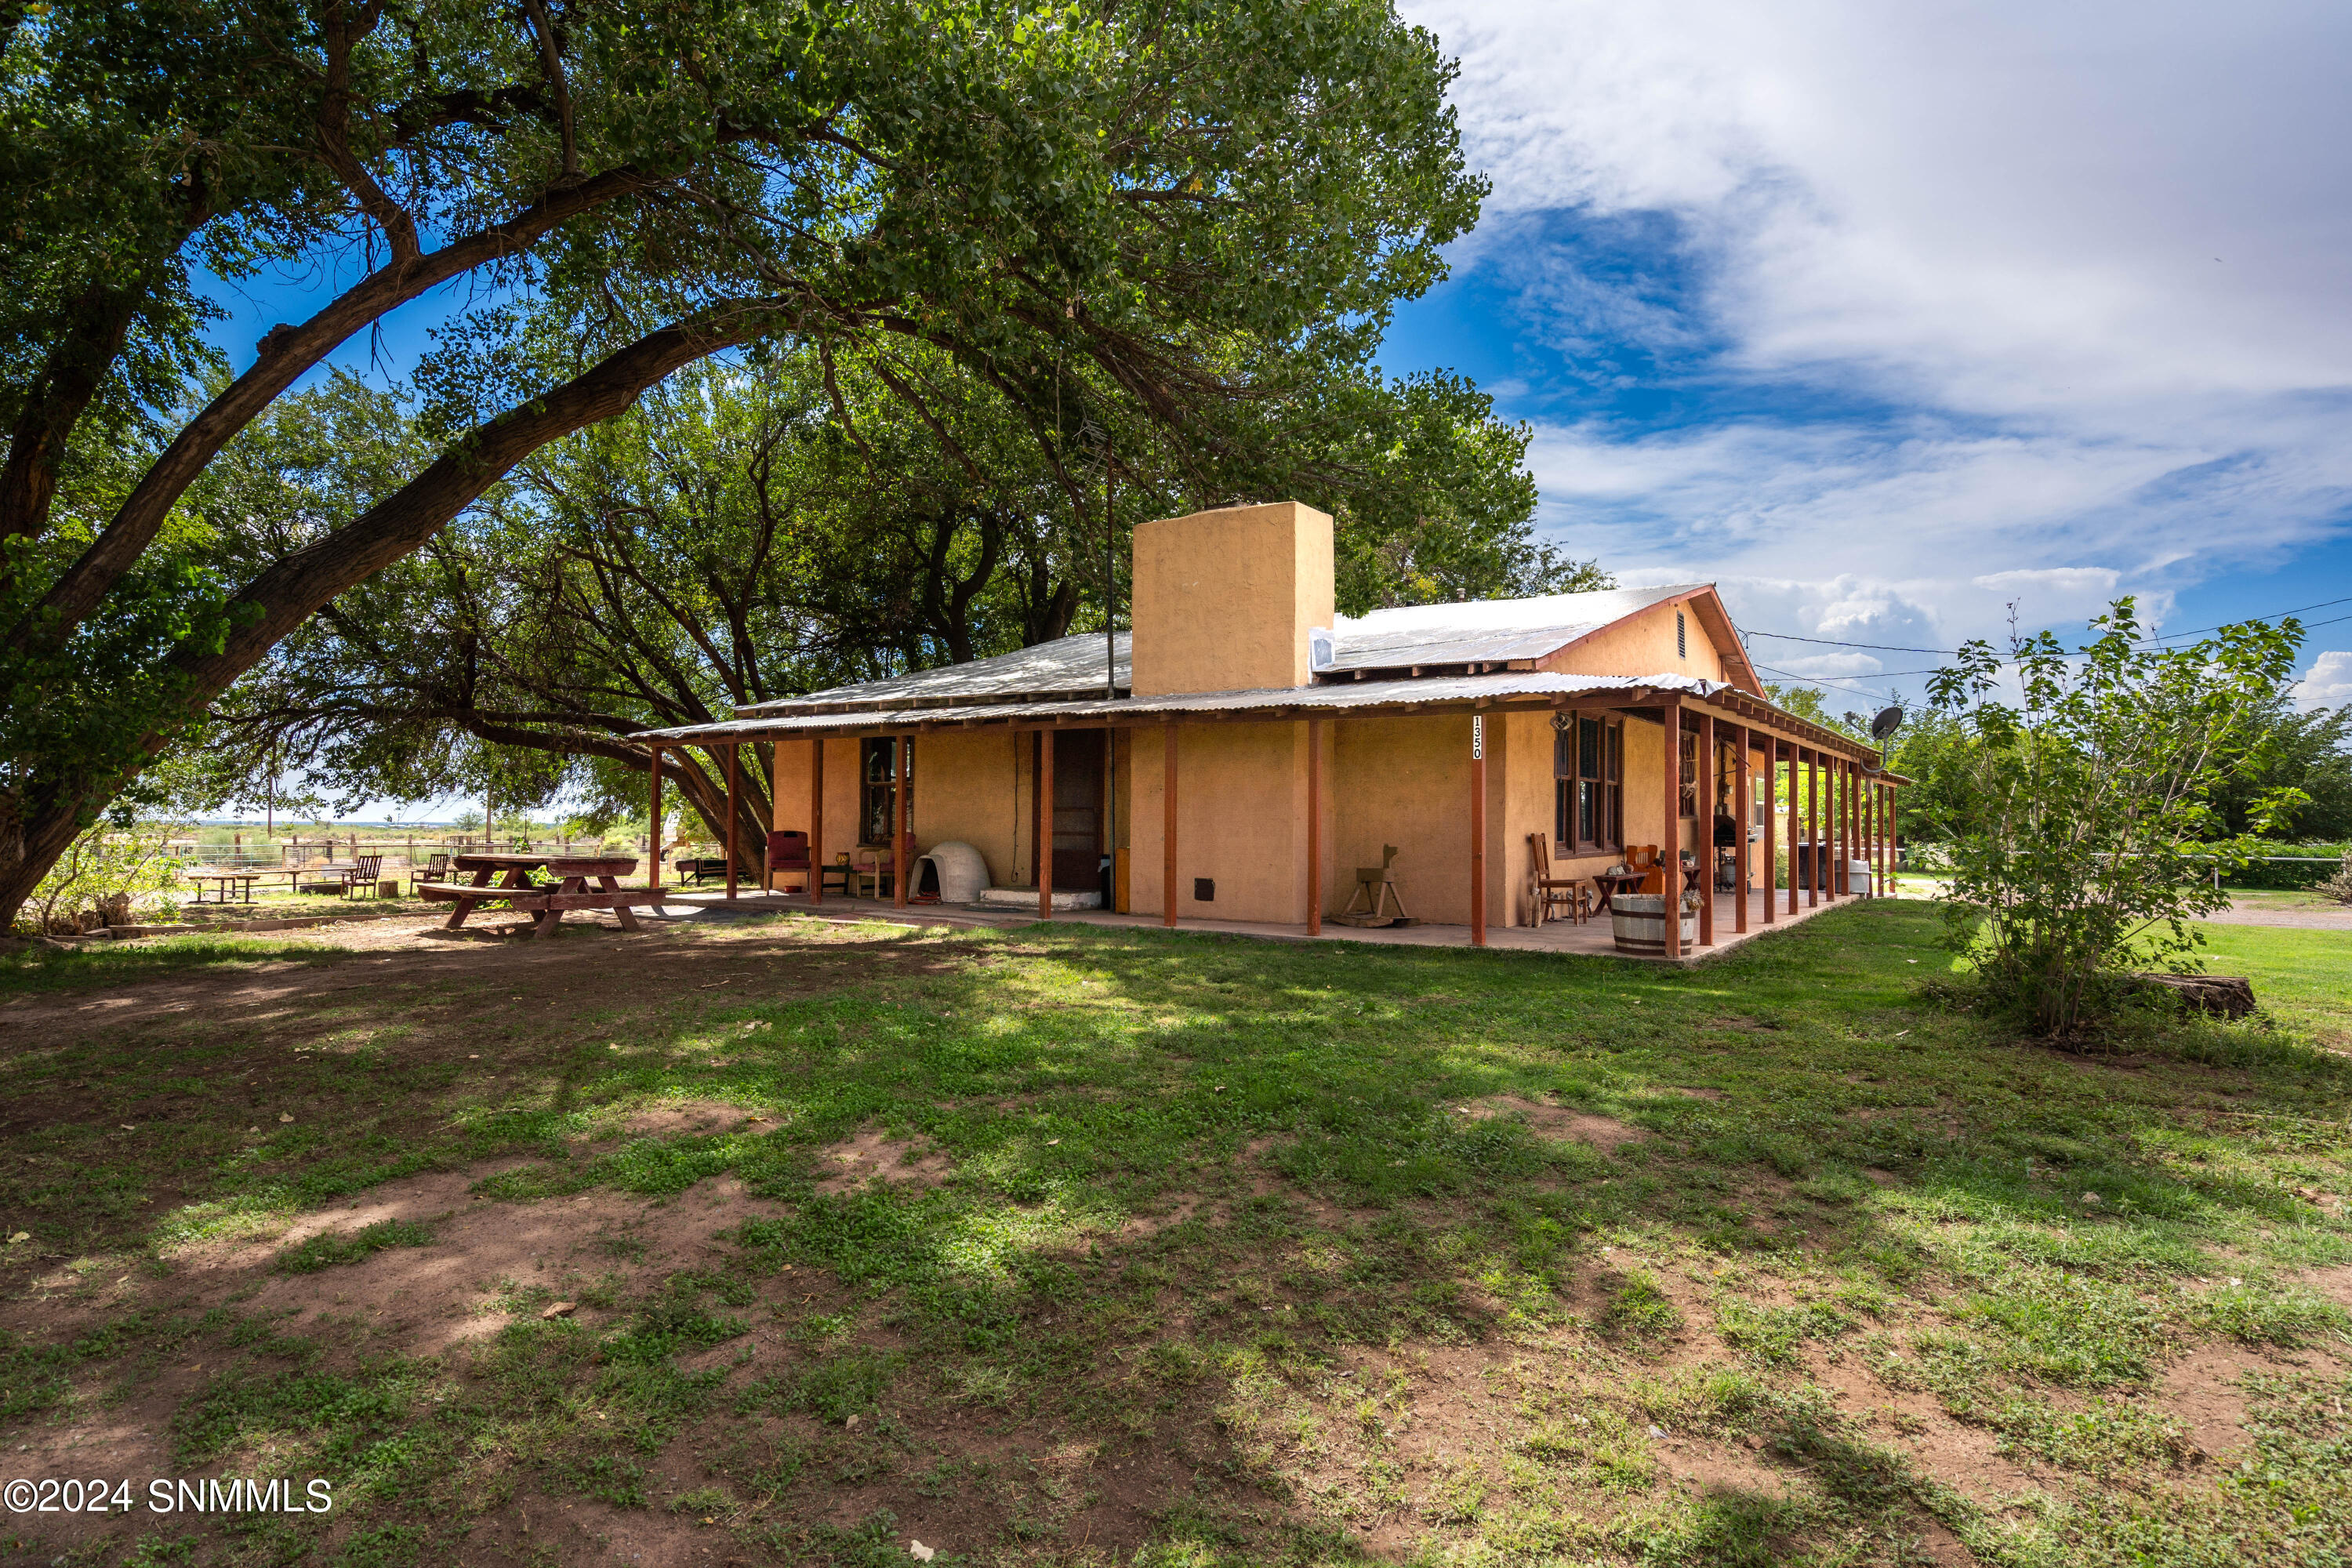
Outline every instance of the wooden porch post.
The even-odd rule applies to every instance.
[[[1776,923],[1780,892],[1772,884],[1777,872],[1777,821],[1780,800],[1780,741],[1777,735],[1767,731],[1765,741],[1767,790],[1765,802],[1762,879],[1765,882],[1762,919],[1767,925]]]
[[[1172,930],[1177,924],[1178,842],[1177,838],[1178,731],[1172,721],[1164,726],[1163,831],[1163,926]]]
[[[724,851],[727,861],[726,898],[731,901],[738,897],[738,880],[737,859],[739,841],[737,805],[740,742],[730,742],[727,752],[726,794],[727,828]]]
[[[1865,810],[1864,829],[1866,847],[1864,853],[1870,867],[1870,895],[1874,898],[1883,894],[1883,879],[1878,862],[1878,834],[1880,824],[1881,784],[1875,779],[1866,779],[1864,800]]]
[[[1824,794],[1824,829],[1832,847],[1830,871],[1826,879],[1830,902],[1833,903],[1843,894],[1843,877],[1845,858],[1838,848],[1841,833],[1841,802],[1843,759],[1825,752],[1822,760]]]
[[[1679,833],[1679,772],[1681,707],[1678,700],[1669,699],[1662,708],[1664,740],[1664,816],[1660,850],[1662,878],[1664,954],[1669,958],[1680,957],[1680,900],[1682,892]]]
[[[661,854],[662,792],[659,762],[662,748],[656,745],[650,748],[649,771],[649,889],[658,889],[661,885]]]
[[[1320,908],[1322,874],[1322,816],[1320,800],[1322,721],[1310,719],[1307,722],[1308,758],[1307,763],[1307,929],[1308,936],[1319,936],[1323,925]]]
[[[812,904],[821,904],[823,875],[824,737],[812,737],[809,842],[810,871],[807,891]]]
[[[1694,805],[1698,808],[1694,828],[1699,842],[1694,847],[1699,859],[1701,897],[1697,944],[1703,948],[1715,944],[1715,889],[1712,800],[1719,769],[1715,714],[1709,710],[1700,710],[1698,746],[1702,774]]]
[[[911,753],[911,737],[901,735],[895,743],[894,826],[892,853],[894,893],[894,907],[906,908],[909,877],[908,806]]]
[[[1486,761],[1484,714],[1472,714],[1470,776],[1471,781],[1470,827],[1472,840],[1470,862],[1471,875],[1471,923],[1473,946],[1484,946],[1486,942],[1486,888],[1485,847],[1486,765]]]
[[[1900,837],[1899,832],[1899,786],[1891,783],[1886,785],[1887,795],[1886,863],[1890,882],[1899,874]]]
[[[1852,876],[1854,826],[1856,766],[1852,759],[1841,757],[1837,762],[1837,828],[1838,852],[1836,885],[1842,896],[1853,897]]]
[[[1811,861],[1806,901],[1808,908],[1818,907],[1821,898],[1824,858],[1822,852],[1821,804],[1821,779],[1818,752],[1809,748],[1802,751],[1805,758],[1808,847]]]
[[[1039,770],[1036,783],[1039,817],[1037,848],[1040,921],[1052,920],[1053,868],[1053,782],[1055,731],[1049,727],[1039,731]]]
[[[1879,784],[1880,805],[1878,821],[1878,849],[1882,870],[1877,885],[1883,895],[1891,896],[1893,871],[1891,847],[1891,833],[1893,816],[1893,786],[1882,780]]]
[[[1752,791],[1750,749],[1753,732],[1744,724],[1735,728],[1738,751],[1734,784],[1738,832],[1735,846],[1735,873],[1736,884],[1735,934],[1745,933],[1749,930],[1749,818],[1752,808]]]

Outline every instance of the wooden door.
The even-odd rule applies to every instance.
[[[1057,731],[1055,740],[1052,840],[1054,888],[1064,892],[1099,889],[1101,880],[1106,731]]]

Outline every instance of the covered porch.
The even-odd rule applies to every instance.
[[[1037,919],[1403,945],[1469,944],[1685,961],[1707,956],[1880,887],[1892,868],[1893,775],[1874,771],[1875,753],[1721,683],[1615,680],[1539,675],[1331,685],[1284,690],[768,717],[650,734],[657,824],[661,751],[689,744],[719,757],[731,789],[743,741],[774,743],[777,828],[814,847],[794,887],[757,890],[761,902],[828,912],[910,910],[953,924],[1005,925]],[[826,891],[831,857],[852,843],[896,870],[943,841],[979,845],[997,889],[1018,888],[1026,909],[926,905],[908,875],[891,875],[887,900]],[[1627,952],[1608,913],[1579,924],[1544,895],[1563,884],[1583,890],[1637,847],[1656,850],[1649,891],[1671,879],[1690,897],[1683,919],[1654,921],[1654,952]],[[1360,872],[1401,849],[1413,923],[1367,927],[1342,923]],[[1105,909],[1072,910],[1055,898],[1100,859]],[[728,893],[740,900],[741,846],[730,842]],[[1790,841],[1785,889],[1770,886]],[[1056,768],[1060,750],[1087,766]],[[826,830],[846,816],[854,833]]]
[[[1690,966],[1706,963],[1776,930],[1790,929],[1834,908],[1856,901],[1859,895],[1836,896],[1785,912],[1769,926],[1763,919],[1767,892],[1759,889],[1749,892],[1750,918],[1745,930],[1728,930],[1706,947],[1693,947],[1675,955],[1620,951],[1605,917],[1580,925],[1567,921],[1490,929],[1483,945],[1499,950],[1625,959],[1632,962]],[[657,914],[675,914],[681,907],[800,914],[848,923],[871,921],[954,929],[1015,929],[1037,922],[1037,914],[859,897],[827,896],[819,903],[800,893],[767,893],[743,889],[733,900],[719,890],[667,894]],[[1312,932],[1304,925],[1186,918],[1179,929],[1198,933],[1282,942],[1338,942],[1380,946],[1443,947],[1475,945],[1467,927],[1431,923],[1406,927],[1359,928],[1327,922]],[[1166,929],[1159,917],[1093,910],[1056,911],[1053,921],[1100,929]],[[1727,912],[1731,895],[1721,900]]]

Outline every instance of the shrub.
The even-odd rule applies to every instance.
[[[1975,640],[1932,682],[1936,704],[1957,716],[1970,740],[1955,764],[1949,938],[1994,1005],[2041,1034],[2067,1037],[2126,1003],[2133,968],[2190,970],[2200,938],[2188,921],[2228,904],[2213,869],[2228,874],[2249,859],[2248,840],[2226,837],[2212,798],[2235,769],[2258,760],[2272,731],[2263,722],[2292,679],[2302,631],[2298,623],[2232,625],[2185,648],[2151,647],[2126,597],[2092,622],[2099,636],[2072,655],[2048,632],[2011,639],[2007,658]],[[2284,786],[2264,795],[2250,814],[2257,833],[2304,797]]]

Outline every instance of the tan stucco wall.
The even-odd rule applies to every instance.
[[[1727,679],[1726,665],[1705,628],[1702,618],[1685,605],[1660,604],[1625,618],[1539,661],[1538,668],[1549,671],[1638,678],[1664,674],[1686,675],[1718,682]],[[1688,658],[1677,657],[1675,616],[1679,610],[1686,616]]]
[[[1133,553],[1134,691],[1139,695],[1297,687],[1310,679],[1306,631],[1332,625],[1336,605],[1330,516],[1297,501],[1269,505],[1225,509],[1139,524],[1135,530]]]
[[[1528,844],[1529,835],[1542,835],[1549,842],[1555,824],[1554,734],[1549,712],[1513,712],[1490,718],[1490,726],[1504,722],[1508,730],[1504,813],[1507,820],[1499,848],[1496,901],[1508,910],[1507,917],[1489,915],[1510,924],[1531,924],[1534,911],[1532,890],[1533,852]],[[1574,869],[1563,870],[1554,846],[1554,875],[1575,875]],[[1606,863],[1607,858],[1595,858],[1594,868]]]
[[[1179,725],[1177,915],[1220,920],[1303,924],[1307,917],[1307,725],[1303,722]],[[1164,913],[1164,731],[1139,731],[1122,760],[1121,815],[1126,818],[1130,910],[1139,913]],[[1194,879],[1210,878],[1216,883],[1214,901],[1202,904],[1192,897]]]
[[[837,851],[856,849],[857,739],[828,738],[824,743],[824,817],[821,842],[814,847],[814,859],[829,861]],[[775,829],[807,831],[810,820],[810,756],[813,740],[781,740],[774,747],[774,775],[772,783]]]
[[[1002,731],[936,732],[917,739],[912,832],[918,855],[942,841],[961,840],[980,850],[993,885],[1008,886],[1027,880],[1033,780],[1029,776],[1030,736]]]
[[[1424,921],[1467,924],[1470,911],[1470,722],[1468,715],[1346,720],[1334,725],[1335,863],[1325,908],[1336,913],[1353,897],[1356,868],[1379,866],[1384,844],[1399,847],[1391,873],[1409,914]],[[1508,727],[1490,716],[1488,740],[1488,846],[1490,889],[1501,865],[1496,844],[1508,826],[1500,804],[1507,773]],[[1496,893],[1489,891],[1489,920],[1499,921]]]

